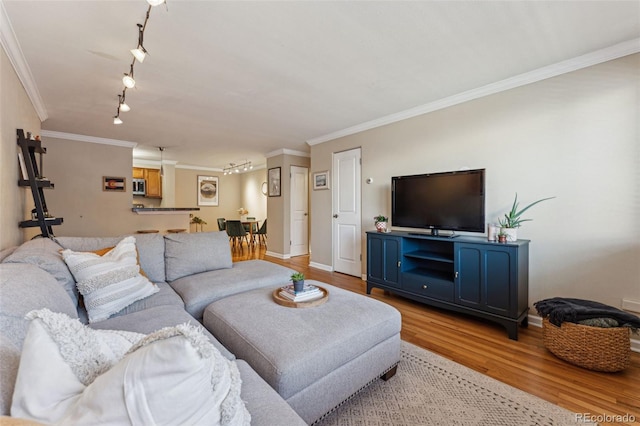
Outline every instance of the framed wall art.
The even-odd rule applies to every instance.
[[[198,175],[197,180],[197,206],[219,206],[219,178],[214,176],[204,176]]]
[[[281,196],[281,167],[276,167],[268,170],[268,197],[277,197]]]
[[[323,171],[319,172],[313,173],[313,190],[322,190],[330,188],[329,179],[329,171]]]
[[[124,192],[126,189],[126,177],[119,177],[103,176],[103,191],[112,192]]]

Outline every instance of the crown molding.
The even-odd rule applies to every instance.
[[[267,153],[264,157],[269,158],[281,155],[291,155],[303,157],[310,157],[310,153],[306,152],[283,148]]]
[[[35,110],[41,122],[45,121],[48,117],[47,111],[27,62],[24,56],[14,31],[3,4],[2,0],[0,0],[0,43],[7,55]]]
[[[176,166],[178,162],[171,160],[157,160],[141,158],[137,158],[133,157],[133,167],[151,166],[149,167],[154,168],[160,169],[162,165],[172,166]]]
[[[446,108],[483,97],[491,95],[547,79],[640,52],[640,37],[583,55],[496,82],[460,93],[413,108],[386,116],[331,133],[307,140],[307,144],[311,146],[332,140],[390,124]]]
[[[224,171],[220,168],[209,167],[181,164],[179,165],[175,165],[176,169],[201,170],[200,171],[220,172]]]
[[[105,138],[83,135],[55,131],[45,130],[41,130],[41,136],[45,137],[68,140],[92,143],[108,145],[131,148],[138,146],[136,142],[125,141]]]

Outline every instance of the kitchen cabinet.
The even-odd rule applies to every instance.
[[[141,168],[135,167],[132,170],[132,177],[135,179],[145,179],[146,183],[146,192],[145,197],[150,198],[162,198],[162,178],[160,174],[160,169]]]
[[[143,168],[135,167],[133,168],[132,177],[135,179],[143,179],[145,178],[144,173],[145,169]]]

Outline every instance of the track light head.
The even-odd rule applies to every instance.
[[[119,115],[115,115],[117,116],[114,116],[113,120],[113,124],[118,125],[123,123],[123,122],[119,117]]]
[[[118,107],[119,112],[126,112],[130,111],[130,107],[126,104],[125,99],[124,90],[122,95],[118,95],[119,101],[119,109]]]
[[[144,26],[141,24],[137,24],[139,31],[139,35],[138,44],[137,48],[130,50],[130,51],[138,62],[142,63],[146,56],[147,52],[143,45]]]
[[[151,6],[157,6],[162,4],[166,2],[166,0],[147,0],[147,3]]]
[[[130,50],[130,51],[137,61],[141,63],[143,62],[145,58],[147,53],[143,46],[140,45],[135,49]]]
[[[135,87],[135,81],[132,75],[128,74],[124,74],[124,76],[122,80],[125,87],[127,88],[131,88]]]

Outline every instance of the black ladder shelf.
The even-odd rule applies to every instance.
[[[20,221],[19,228],[40,227],[41,232],[41,236],[49,238],[54,236],[52,226],[62,224],[63,218],[56,218],[49,215],[43,190],[45,188],[53,188],[54,184],[41,175],[42,161],[42,154],[46,154],[46,148],[42,147],[40,140],[35,140],[25,137],[23,129],[17,129],[17,143],[19,146],[22,157],[20,166],[22,172],[25,168],[28,179],[20,179],[17,184],[22,187],[30,187],[33,196],[35,207],[33,214],[32,220]],[[40,154],[40,168],[39,170],[36,158],[36,153]]]

